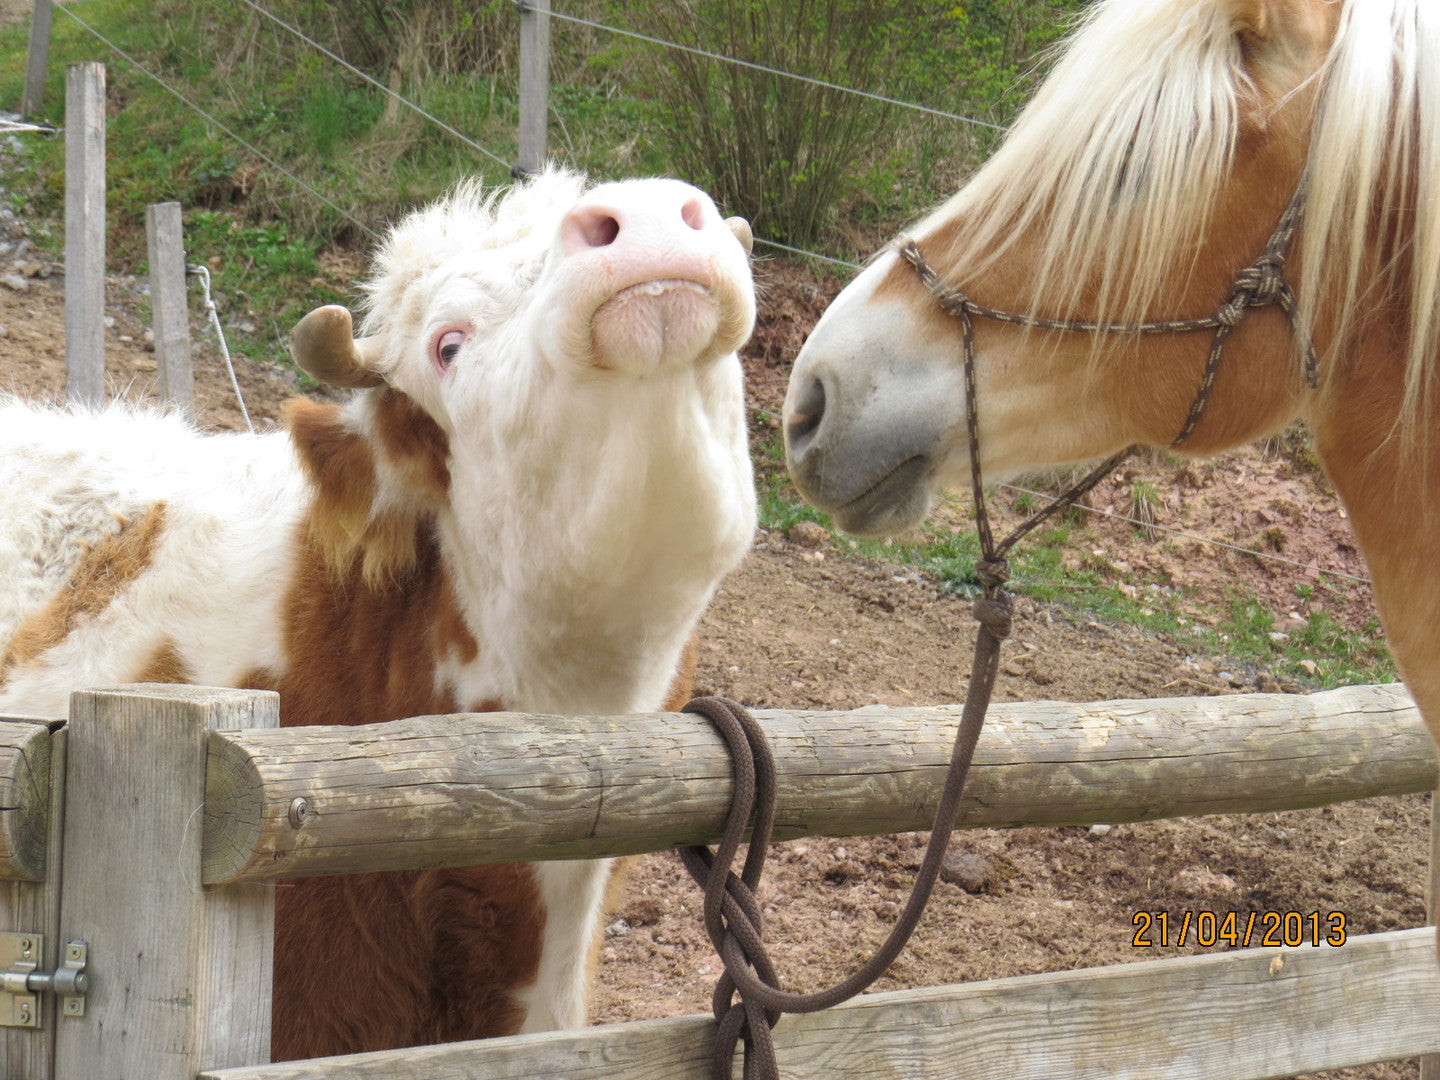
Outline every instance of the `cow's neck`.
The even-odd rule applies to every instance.
[[[743,424],[742,415],[715,417],[702,408],[692,373],[687,379],[651,380],[569,399],[572,408],[516,431],[503,464],[486,458],[487,447],[453,445],[449,508],[440,516],[438,530],[461,608],[482,646],[470,694],[492,683],[509,706],[536,711],[599,712],[655,709],[663,699],[683,646],[713,592],[713,583],[740,559],[750,540],[753,500],[747,469],[735,467],[732,424]]]

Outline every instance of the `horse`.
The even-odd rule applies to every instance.
[[[1424,721],[1440,745],[1440,282],[1440,6],[1432,0],[1099,0],[1085,11],[1042,84],[991,157],[956,194],[879,253],[834,300],[795,359],[782,418],[790,472],[802,495],[853,534],[889,535],[922,520],[934,489],[970,481],[973,462],[986,480],[1107,457],[1139,443],[1205,456],[1269,434],[1301,417],[1354,526],[1393,656]],[[967,334],[973,385],[964,373]]]

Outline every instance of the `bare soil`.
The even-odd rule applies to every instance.
[[[959,873],[941,886],[915,940],[877,990],[1127,962],[1202,950],[1133,947],[1136,911],[1344,911],[1352,934],[1424,925],[1428,796],[1365,800],[1311,811],[1121,825],[1106,832],[1066,828],[961,833],[953,839]],[[705,620],[697,691],[726,694],[752,706],[802,708],[951,703],[963,698],[973,631],[967,602],[911,570],[844,557],[826,537],[760,533],[750,560],[726,582]],[[834,982],[859,963],[887,931],[919,860],[923,834],[867,839],[815,839],[776,846],[762,896],[768,912],[767,939],[788,986],[811,989]],[[999,698],[1083,700],[1239,692],[1263,684],[1264,672],[1241,673],[1223,657],[1190,657],[1171,641],[1022,600]],[[1250,545],[1260,533],[1301,561],[1364,574],[1341,511],[1322,479],[1301,462],[1253,448],[1213,463],[1191,465],[1158,459],[1135,466],[1162,491],[1164,522]],[[615,916],[603,947],[593,1018],[605,1022],[703,1012],[719,966],[698,924],[698,895],[671,855],[634,860],[627,899]],[[63,391],[63,299],[58,272],[30,244],[21,223],[0,213],[0,391],[58,401]],[[1301,609],[1294,587],[1314,577],[1199,544],[1147,544],[1126,524],[1100,524],[1075,559],[1151,567],[1221,594],[1240,582],[1280,611]],[[763,270],[762,325],[745,358],[757,438],[768,433],[796,346],[829,296],[798,273],[773,265]],[[145,400],[153,393],[155,363],[137,314],[143,307],[136,282],[112,280],[106,373],[115,394]],[[226,378],[196,319],[199,421],[214,429],[239,426]],[[294,384],[291,375],[241,359],[239,377],[256,424],[270,427]],[[1417,1063],[1404,1061],[1325,1075],[1375,1080],[1418,1077]],[[1352,626],[1374,616],[1367,588],[1356,584],[1334,615]],[[1122,510],[1134,473],[1102,488],[1093,501]]]

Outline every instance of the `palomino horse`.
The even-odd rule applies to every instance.
[[[926,514],[930,489],[969,476],[972,444],[986,479],[1109,455],[1131,444],[1175,445],[1186,454],[1209,454],[1259,437],[1303,416],[1355,526],[1394,656],[1431,732],[1440,741],[1440,381],[1434,376],[1440,343],[1440,2],[1424,0],[1098,0],[1001,147],[964,188],[867,267],[827,310],[796,362],[785,407],[790,470],[803,495],[853,533],[882,534],[908,527]],[[1221,314],[1233,325],[1194,430],[1176,442],[1204,380],[1213,334],[1077,333],[946,313],[936,296],[1054,319],[1120,324]],[[1264,287],[1243,274],[1277,238],[1277,224],[1298,193],[1300,224]],[[960,330],[973,321],[974,399],[965,386]],[[1277,306],[1253,306],[1288,293],[1294,285],[1293,324]],[[1319,370],[1307,379],[1306,347],[1313,342]],[[971,441],[965,417],[974,403],[978,436]]]

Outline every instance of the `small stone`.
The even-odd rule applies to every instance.
[[[17,274],[0,275],[0,284],[16,292],[24,292],[28,290],[29,286],[29,282],[23,277]]]
[[[1237,887],[1236,883],[1230,875],[1213,872],[1201,866],[1191,866],[1183,869],[1177,873],[1170,883],[1180,894],[1191,897],[1207,894],[1234,892]]]
[[[950,852],[944,859],[940,872],[941,879],[947,883],[956,885],[968,893],[978,894],[986,891],[994,885],[994,865],[992,861],[969,852]]]
[[[608,937],[622,937],[627,936],[632,932],[632,928],[628,922],[622,918],[616,920],[607,926],[605,932]]]
[[[1101,836],[1107,835],[1113,830],[1113,826],[1108,824],[1097,824],[1091,824],[1089,831],[1090,835]]]
[[[156,371],[158,366],[156,361],[152,359],[139,359],[133,362],[134,368],[139,371],[150,372]]]
[[[830,534],[824,527],[813,521],[803,520],[792,526],[786,533],[787,537],[791,542],[803,547],[818,548],[827,544],[830,540]]]
[[[1298,662],[1298,666],[1308,675],[1314,677],[1317,671],[1317,663],[1311,660],[1306,659]]]

